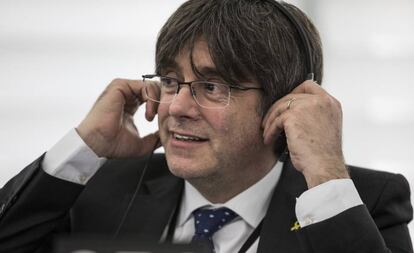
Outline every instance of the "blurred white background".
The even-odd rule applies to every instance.
[[[67,0],[63,1],[47,0],[0,0],[0,187],[26,165],[46,151],[70,129],[77,126],[106,85],[115,77],[139,78],[141,74],[153,72],[156,34],[168,17],[183,1],[93,0]],[[342,102],[344,114],[344,134],[343,141],[346,160],[350,164],[401,173],[414,185],[414,108],[412,75],[414,68],[414,0],[402,0],[389,1],[381,0],[347,1],[331,0],[314,0],[310,1],[293,1],[308,13],[320,31],[324,45],[325,61],[324,87]],[[157,124],[145,122],[142,109],[136,117],[136,121],[143,134],[154,131]],[[411,235],[414,228],[411,223]]]

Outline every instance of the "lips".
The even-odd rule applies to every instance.
[[[202,142],[207,140],[207,139],[202,137],[191,134],[186,133],[182,133],[172,132],[172,135],[175,140],[189,142]]]

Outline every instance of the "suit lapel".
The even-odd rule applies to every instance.
[[[307,189],[306,183],[302,174],[295,169],[288,159],[284,165],[281,177],[275,189],[261,230],[258,248],[258,253],[273,252],[301,252],[300,245],[295,233],[290,230],[296,220],[295,210],[296,198]],[[173,213],[180,201],[184,184],[184,180],[180,179],[169,174],[163,177],[147,181],[144,185],[143,190],[137,195],[120,235],[135,235],[139,238],[154,240],[158,241],[161,237],[167,225],[170,221]]]
[[[289,159],[285,163],[281,177],[275,189],[264,221],[262,230],[260,235],[260,239],[258,248],[258,252],[301,252],[300,245],[295,233],[291,231],[291,228],[297,219],[296,220],[295,210],[296,198],[307,189],[306,181],[304,179],[303,175],[295,169]]]
[[[183,185],[183,180],[173,176],[169,175],[164,177],[148,181],[144,184],[144,190],[138,194],[131,208],[130,213],[126,220],[122,234],[129,235],[134,234],[141,238],[159,241],[164,230],[169,222],[182,194]]]

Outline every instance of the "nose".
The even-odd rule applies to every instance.
[[[199,115],[199,107],[194,99],[189,85],[182,85],[179,89],[178,93],[175,95],[174,99],[170,105],[169,108],[169,113],[171,116],[182,117],[193,118],[197,118]]]

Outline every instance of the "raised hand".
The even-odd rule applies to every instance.
[[[133,121],[133,115],[142,103],[146,103],[146,111],[145,115],[147,120],[152,121],[156,114],[157,110],[157,103],[147,100],[143,94],[144,86],[143,81],[122,79],[114,79],[106,88],[97,100],[92,108],[85,118],[76,129],[83,141],[100,157],[112,158],[131,157],[139,157],[150,153],[158,141],[158,132],[148,135],[144,137],[140,137],[139,132]]]
[[[342,149],[342,112],[340,103],[317,84],[311,81],[306,81],[297,87],[289,94],[274,103],[265,116],[263,121],[264,135],[264,143],[269,144],[275,140],[283,130],[286,135],[288,148],[292,162],[296,169],[303,173],[307,182],[309,189],[332,179],[349,178],[349,176],[344,161]]]

